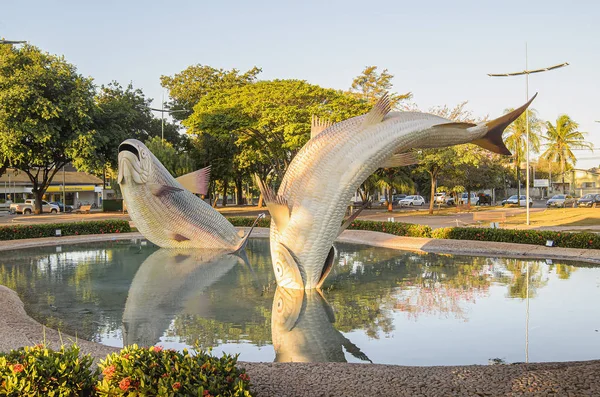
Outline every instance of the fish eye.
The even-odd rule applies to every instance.
[[[141,156],[142,158],[146,158],[147,157],[147,153],[146,150],[142,150],[141,152]]]

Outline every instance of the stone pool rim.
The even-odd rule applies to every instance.
[[[255,396],[304,395],[308,381],[317,388],[309,391],[311,396],[332,394],[350,396],[373,393],[384,395],[411,395],[417,393],[425,395],[459,394],[472,395],[521,395],[525,393],[576,393],[580,395],[597,395],[600,391],[600,359],[591,361],[532,363],[518,363],[494,366],[480,365],[456,366],[410,366],[375,364],[323,363],[260,363],[240,362],[241,366],[245,367],[253,380]],[[403,237],[369,231],[346,230],[337,241],[420,252],[474,256],[557,259],[578,261],[600,264],[600,250],[548,247],[522,244],[474,241]],[[26,314],[23,303],[14,291],[0,284],[0,351],[6,351],[45,340],[51,348],[59,348],[61,338],[68,343],[75,338],[44,327]],[[144,237],[139,233],[107,234],[0,241],[0,251],[67,244],[80,244],[92,242],[138,239]],[[91,353],[97,363],[109,353],[119,349],[80,339],[78,343],[84,353]],[[252,234],[256,238],[268,238],[268,228],[259,228]]]

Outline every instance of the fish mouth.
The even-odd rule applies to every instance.
[[[139,150],[135,145],[125,140],[119,147],[118,162],[119,166],[117,183],[122,184],[127,182],[139,184],[143,184],[147,181],[148,173],[144,171]]]

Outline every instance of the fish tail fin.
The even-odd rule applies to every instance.
[[[247,262],[247,258],[245,252],[245,248],[248,242],[248,240],[254,228],[260,219],[264,218],[265,214],[264,213],[260,213],[256,218],[253,223],[248,233],[243,237],[242,241],[238,247],[231,253],[238,256],[246,262]]]
[[[502,135],[506,127],[507,127],[521,115],[529,106],[536,97],[537,92],[526,104],[494,120],[485,123],[488,130],[484,136],[471,142],[472,143],[490,151],[503,155],[511,155],[510,150],[506,147],[502,138]]]

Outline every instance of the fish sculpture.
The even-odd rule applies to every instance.
[[[368,114],[352,118],[332,125],[313,119],[311,138],[290,163],[277,193],[256,177],[256,182],[265,200],[272,218],[270,229],[270,244],[273,267],[278,285],[286,288],[307,289],[320,287],[331,269],[332,244],[349,222],[341,224],[349,201],[364,180],[380,167],[397,167],[417,162],[410,149],[436,148],[472,143],[498,154],[511,155],[502,139],[503,130],[522,114],[536,96],[519,108],[494,120],[477,124],[453,121],[431,114],[416,112],[392,112],[389,97],[385,94]]]
[[[142,142],[130,138],[120,144],[118,159],[119,168],[118,181],[129,214],[138,230],[151,242],[163,248],[193,248],[222,249],[231,252],[240,252],[244,248],[250,233],[245,236],[243,231],[238,232],[226,218],[193,193],[207,194],[210,166],[175,179]]]
[[[333,310],[321,294],[320,290],[310,290],[288,289],[277,287],[273,302],[271,322],[272,340],[276,355],[275,362],[347,362],[344,352],[345,350],[362,361],[371,361],[364,353],[333,326],[335,319]]]
[[[122,322],[123,326],[123,345],[137,344],[141,346],[151,346],[157,344],[170,325],[175,316],[181,313],[202,314],[204,300],[199,298],[204,291],[224,276],[240,262],[240,258],[221,250],[173,249],[159,249],[146,258],[136,273],[130,287],[125,305]]]

